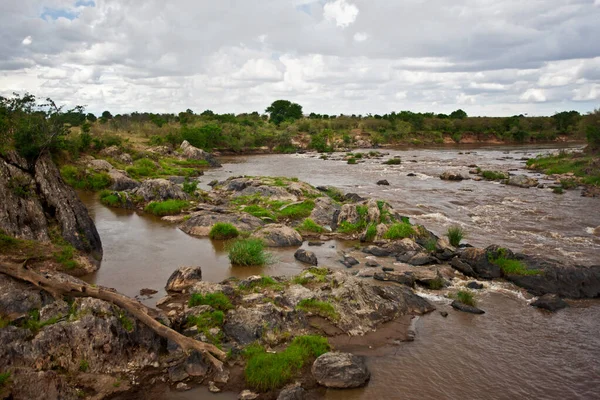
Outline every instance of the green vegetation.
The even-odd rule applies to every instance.
[[[371,242],[375,239],[377,232],[377,227],[375,224],[371,224],[369,225],[368,225],[366,230],[365,232],[364,241],[367,242]]]
[[[182,190],[186,193],[190,195],[194,195],[198,187],[198,181],[191,181],[187,180],[183,183],[182,188]]]
[[[326,277],[329,273],[328,269],[324,267],[310,267],[302,272],[302,273],[296,276],[292,280],[292,282],[301,285],[305,285],[311,282],[326,282]],[[312,274],[313,276],[307,276],[308,273]]]
[[[494,264],[499,266],[505,274],[510,275],[522,275],[529,276],[540,275],[543,271],[536,269],[527,269],[526,265],[522,262],[518,260],[512,259],[508,259],[504,257],[499,257],[489,261]]]
[[[209,237],[214,240],[226,240],[235,238],[239,236],[239,232],[236,227],[229,223],[217,222],[219,223],[214,224],[209,233]]]
[[[269,198],[258,195],[252,195],[250,196],[238,196],[231,200],[231,204],[237,206],[239,210],[246,212],[258,218],[270,220],[274,221],[287,219],[292,220],[299,220],[309,217],[314,207],[314,201],[310,199],[297,203],[292,203],[289,201],[270,200]],[[268,184],[277,184],[277,180],[270,180]]]
[[[242,239],[237,239],[228,244],[227,247],[228,255],[230,260],[233,265],[249,266],[258,265],[258,266],[268,264],[271,260],[271,254],[265,251],[264,243],[261,239],[255,238],[244,238]]]
[[[14,246],[18,243],[18,239],[15,238],[7,234],[2,230],[0,228],[0,249],[4,249],[9,247]]]
[[[435,276],[437,277],[433,279],[428,282],[428,285],[429,289],[434,290],[439,290],[445,287],[445,283],[444,279],[439,276]]]
[[[339,315],[331,303],[314,299],[302,299],[295,308],[298,310],[300,310],[313,313],[328,319],[335,320],[339,319]]]
[[[300,336],[295,338],[285,350],[277,353],[269,353],[264,348],[257,344],[250,345],[244,351],[244,356],[247,360],[245,372],[246,381],[250,387],[256,390],[263,391],[273,390],[281,387],[295,378],[305,364],[330,350],[330,347],[326,338],[318,336]]]
[[[46,326],[52,325],[58,322],[61,318],[61,316],[57,316],[43,321],[40,320],[40,314],[38,309],[31,309],[28,313],[25,319],[19,322],[19,326],[25,329],[28,329],[35,334],[39,331]]]
[[[310,215],[315,205],[313,200],[306,200],[300,203],[292,204],[280,209],[278,215],[278,219],[283,219],[285,218],[295,220],[306,218]]]
[[[328,196],[334,200],[339,203],[343,202],[345,197],[344,193],[339,190],[339,189],[332,187],[328,187],[325,193]]]
[[[260,289],[265,288],[270,288],[274,290],[279,290],[283,289],[283,284],[277,281],[273,277],[261,275],[260,279],[247,283],[241,283],[238,287],[242,290],[250,290],[260,288]]]
[[[434,238],[430,238],[430,239],[426,241],[424,245],[425,249],[429,252],[435,252],[437,249],[437,240]]]
[[[383,164],[388,165],[400,165],[401,163],[401,159],[399,158],[391,158],[393,159],[389,159],[384,162],[383,163]]]
[[[225,316],[224,312],[220,310],[215,310],[213,311],[207,311],[197,315],[189,315],[187,321],[188,325],[195,325],[199,331],[203,333],[210,342],[218,346],[219,346],[223,338],[223,334],[221,330],[216,334],[211,333],[211,328],[221,328],[223,324]]]
[[[89,369],[89,364],[87,360],[83,359],[80,362],[79,367],[79,371],[83,372],[87,372]]]
[[[2,388],[10,383],[11,372],[2,372],[4,373],[0,373],[0,388]]]
[[[481,175],[484,179],[493,181],[497,180],[501,180],[508,179],[508,175],[507,174],[503,172],[497,171],[483,170],[485,171],[481,171]]]
[[[406,222],[402,222],[400,223],[396,223],[392,224],[384,235],[384,238],[392,240],[397,239],[402,239],[411,237],[415,235],[416,233],[412,225]]]
[[[127,332],[132,332],[134,328],[134,324],[132,320],[131,319],[127,317],[126,313],[124,311],[120,310],[118,315],[118,319],[119,321],[123,327]]]
[[[169,200],[158,202],[153,201],[147,205],[144,209],[144,211],[158,216],[175,215],[180,213],[191,205],[188,201],[181,200],[169,199]]]
[[[304,232],[321,233],[325,231],[325,229],[310,218],[305,218],[302,223],[296,228],[300,232]]]
[[[472,292],[467,290],[461,290],[456,293],[456,296],[457,300],[464,304],[474,307],[476,306],[476,302],[474,296]]]
[[[62,245],[60,250],[54,253],[54,257],[55,261],[62,265],[66,270],[72,270],[80,266],[74,259],[76,255],[76,251],[74,247],[66,243]]]
[[[61,175],[66,183],[72,187],[81,190],[98,191],[106,188],[111,185],[112,182],[110,176],[104,172],[95,172],[87,170],[82,167],[78,167],[71,165],[65,165],[60,170]]]
[[[233,308],[233,306],[229,298],[224,293],[220,292],[210,293],[204,295],[199,293],[192,294],[188,303],[190,307],[193,307],[201,305],[208,305],[217,310],[226,311]]]
[[[448,228],[446,235],[448,238],[451,245],[455,247],[458,247],[465,235],[463,228],[457,225]]]
[[[0,329],[7,327],[9,324],[10,326],[10,320],[6,318],[1,315],[0,316]]]
[[[347,164],[357,164],[357,162],[356,158],[352,157],[347,160]]]
[[[561,180],[561,185],[563,189],[568,189],[577,184],[577,180],[584,184],[589,185],[600,186],[600,164],[597,156],[592,155],[585,153],[573,153],[561,152],[555,155],[536,157],[527,161],[528,168],[539,170],[549,175],[556,174],[562,174],[573,173],[577,179],[565,179]]]
[[[578,181],[574,179],[561,179],[560,182],[562,188],[566,190],[573,189],[577,188],[579,185]]]
[[[561,187],[554,187],[553,189],[553,193],[558,194],[564,194],[564,189]]]

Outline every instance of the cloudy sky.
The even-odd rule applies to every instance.
[[[107,109],[115,113],[136,111],[177,112],[190,108],[196,111],[237,112],[263,111],[274,100],[282,98],[301,103],[305,112],[361,114],[404,110],[446,112],[462,107],[470,115],[551,115],[555,112],[573,109],[584,112],[600,107],[600,0],[191,0],[0,0],[0,95],[26,91],[70,106],[82,104],[95,114]]]

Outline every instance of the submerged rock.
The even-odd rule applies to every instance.
[[[186,289],[191,287],[198,282],[202,280],[202,272],[200,267],[185,266],[179,268],[172,273],[167,282],[165,289],[168,291],[176,292],[180,292]]]
[[[294,257],[298,260],[304,263],[315,266],[318,265],[318,261],[316,256],[313,252],[307,251],[303,249],[299,249],[294,253]]]
[[[559,297],[560,296],[550,294],[546,294],[538,298],[538,299],[531,303],[531,306],[544,309],[553,312],[560,310],[569,306],[566,302]]]
[[[348,388],[354,388],[364,386],[370,378],[370,373],[366,366],[364,358],[348,353],[329,352],[322,355],[315,360],[311,369],[312,375],[319,384],[326,387],[339,389]]]
[[[306,390],[300,386],[296,385],[284,388],[278,395],[277,400],[304,400],[306,397]]]
[[[389,182],[388,181],[384,179],[385,180],[381,180],[377,181],[377,185],[380,185],[389,186]]]
[[[472,289],[479,290],[484,288],[484,285],[480,283],[474,281],[470,281],[466,286],[467,288]]]
[[[457,300],[454,300],[451,304],[452,307],[457,310],[468,313],[479,314],[483,314],[486,312],[476,307],[465,304]]]

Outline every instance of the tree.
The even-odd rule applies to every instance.
[[[107,110],[102,113],[101,117],[107,120],[112,119],[113,117],[111,113]]]
[[[88,113],[86,117],[87,120],[92,123],[96,121],[97,119],[97,117],[92,113]]]
[[[552,116],[557,132],[565,134],[575,130],[580,119],[580,113],[576,111],[566,111],[557,113]]]
[[[588,144],[587,150],[592,153],[596,153],[600,152],[600,109],[597,109],[593,112],[592,112],[585,117],[586,135],[587,140]]]
[[[453,112],[448,116],[452,119],[464,119],[468,116],[466,112],[461,109],[459,109]]]
[[[293,121],[299,119],[303,117],[302,110],[302,106],[296,103],[293,103],[287,100],[275,100],[265,111],[270,114],[270,119],[274,124],[278,125],[282,122],[288,120]]]

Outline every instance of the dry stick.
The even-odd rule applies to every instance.
[[[62,282],[56,281],[27,268],[24,263],[20,265],[0,263],[0,272],[17,279],[28,282],[51,293],[56,298],[61,298],[63,294],[75,297],[91,297],[110,302],[126,310],[160,336],[176,343],[185,351],[197,350],[207,357],[218,372],[223,372],[223,364],[221,360],[225,360],[226,354],[212,344],[201,342],[185,336],[174,330],[162,324],[149,315],[150,309],[139,302],[117,292],[111,291],[101,287],[96,287],[86,284],[73,283],[68,281]]]

